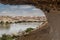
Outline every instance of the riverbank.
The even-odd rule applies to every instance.
[[[32,16],[24,16],[26,17],[22,16],[18,16],[14,17],[10,16],[0,16],[0,23],[15,23],[28,22],[42,22],[47,21],[46,17],[44,16],[38,17],[40,16],[35,17],[37,16],[30,17]]]
[[[23,35],[23,36],[17,37],[17,39],[16,40],[44,40],[45,39],[47,40],[49,38],[48,35],[49,35],[49,27],[48,27],[48,23],[46,22],[44,24],[42,24],[42,26],[40,26],[40,28],[38,28],[37,29],[29,33],[29,34]],[[44,36],[47,36],[47,37]],[[48,37],[48,38],[47,37]]]

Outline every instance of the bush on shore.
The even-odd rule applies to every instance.
[[[34,29],[32,28],[28,28],[24,31],[26,32],[30,32]]]
[[[9,35],[4,35],[6,34],[2,35],[2,38],[1,36],[0,40],[13,40],[13,38]]]

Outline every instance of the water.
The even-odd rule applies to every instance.
[[[40,25],[44,22],[27,22],[23,23],[19,23],[15,24],[17,23],[11,24],[0,24],[0,36],[2,36],[4,34],[10,34],[8,35],[16,34],[16,33],[24,31],[28,28],[36,28],[40,26],[38,25]]]

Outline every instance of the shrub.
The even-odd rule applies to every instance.
[[[0,23],[3,24],[5,22],[1,21]]]
[[[6,34],[2,35],[2,38],[1,36],[0,40],[13,40],[13,38],[9,35],[4,35]]]
[[[34,29],[32,28],[28,28],[24,31],[26,32],[30,32]]]
[[[6,21],[6,25],[7,24],[10,22]]]

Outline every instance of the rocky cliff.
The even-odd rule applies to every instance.
[[[0,0],[1,3],[9,4],[7,3],[12,4],[23,4],[27,3],[30,4],[40,2],[38,3],[42,2],[51,3],[55,3],[53,2],[59,3],[60,1],[60,0],[48,0],[50,1],[46,0]]]

